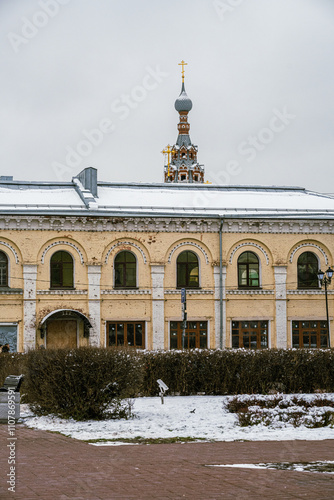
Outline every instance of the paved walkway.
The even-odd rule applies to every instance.
[[[299,461],[334,460],[334,441],[241,442],[193,443],[181,444],[110,446],[97,447],[53,433],[29,429],[20,424],[16,428],[16,493],[8,491],[6,482],[9,469],[8,459],[10,452],[7,425],[0,425],[1,452],[0,457],[0,499],[27,500],[43,499],[70,500],[164,499],[293,499],[297,498],[326,499],[334,498],[334,475],[305,472],[205,467],[209,464],[220,464]]]

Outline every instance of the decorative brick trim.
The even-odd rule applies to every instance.
[[[44,264],[45,255],[52,247],[60,245],[66,245],[71,247],[76,250],[79,255],[81,263],[82,264],[84,264],[84,259],[82,254],[78,247],[71,243],[66,241],[57,241],[47,246],[44,251],[42,255],[41,260],[42,264]]]
[[[215,233],[219,233],[220,220],[208,218],[152,217],[88,217],[83,215],[71,216],[54,216],[32,215],[28,216],[16,215],[2,215],[0,219],[0,230],[46,231],[59,230],[65,231],[92,232],[129,232],[136,233],[140,232]],[[269,220],[257,218],[233,219],[233,215],[226,214],[224,220],[223,233],[281,234],[334,234],[334,222],[329,214],[327,220],[317,220],[316,212],[313,219],[293,220],[287,220],[271,215]]]
[[[88,291],[86,290],[68,290],[62,289],[64,290],[37,290],[36,294],[37,293],[39,295],[87,295]]]
[[[123,289],[119,290],[111,289],[104,289],[106,290],[101,290],[101,294],[104,295],[110,295],[108,294],[117,295],[150,295],[151,293],[151,291],[147,289],[143,290],[129,290]]]
[[[233,295],[274,295],[274,291],[272,290],[228,290],[227,289],[226,294]]]
[[[323,256],[324,256],[326,265],[328,265],[329,260],[327,255],[324,251],[319,245],[310,242],[308,243],[304,243],[299,245],[291,252],[289,261],[292,263],[293,258],[295,254],[300,248],[307,247],[313,247],[318,249]]]
[[[124,241],[122,241],[117,243],[111,247],[106,255],[105,259],[105,263],[107,264],[109,256],[112,251],[119,246],[125,245],[129,245],[135,247],[141,254],[143,258],[144,264],[148,263],[145,255],[142,249],[136,244],[132,242]]]
[[[325,291],[320,289],[308,289],[304,290],[287,290],[287,294],[296,295],[324,295],[325,293]],[[334,294],[334,291],[332,290],[327,290],[327,294],[332,295]]]
[[[193,295],[210,295],[214,294],[214,290],[194,290],[196,289],[188,290],[188,288],[186,292],[188,296]],[[169,295],[179,295],[181,294],[181,290],[166,290],[164,293],[164,294]]]
[[[233,216],[226,217],[224,220],[223,233],[242,233],[265,234],[334,234],[334,221],[329,218],[326,220],[317,220],[316,214],[313,219],[307,220],[308,219],[299,220],[285,220],[278,218],[269,220],[252,218],[246,219],[233,219]]]
[[[19,261],[18,255],[17,253],[13,247],[11,245],[4,241],[0,240],[0,244],[1,244],[5,246],[10,249],[13,254],[15,258],[15,261],[18,265]]]
[[[262,246],[253,242],[245,242],[236,246],[233,250],[230,257],[229,262],[231,265],[232,263],[233,257],[237,250],[242,247],[247,246],[251,246],[255,247],[261,251],[264,255],[266,260],[266,264],[269,265],[269,257],[267,253]]]
[[[193,246],[199,249],[203,254],[205,258],[206,264],[209,264],[209,261],[208,256],[204,249],[198,244],[193,242],[187,241],[186,242],[182,242],[175,246],[174,247],[171,251],[168,257],[168,263],[171,263],[171,259],[174,252],[179,248],[183,246],[188,245]]]

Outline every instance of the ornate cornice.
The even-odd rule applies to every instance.
[[[38,215],[0,215],[0,230],[79,231],[108,232],[165,232],[188,233],[214,233],[219,232],[220,224],[220,218],[204,217],[119,217],[81,216],[46,216]],[[278,217],[274,219],[254,218],[242,218],[224,217],[223,233],[278,234],[334,234],[334,220],[330,219],[283,219]]]
[[[28,230],[51,231],[49,230],[64,231],[125,232],[170,232],[187,233],[191,232],[198,233],[211,233],[219,231],[220,223],[218,219],[201,217],[195,218],[183,217],[117,217],[61,216],[42,216],[44,215],[28,216],[21,215],[13,216],[0,216],[0,230]]]
[[[330,219],[313,219],[311,220],[294,218],[293,220],[277,218],[278,219],[256,219],[251,217],[248,219],[242,219],[224,218],[223,233],[241,233],[264,234],[334,234],[334,220]]]

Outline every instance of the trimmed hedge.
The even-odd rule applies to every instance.
[[[169,387],[169,394],[176,393],[183,395],[202,393],[215,395],[234,394],[267,394],[271,392],[297,393],[301,392],[312,393],[317,391],[334,392],[334,350],[293,349],[281,350],[270,349],[254,351],[243,349],[227,349],[225,350],[202,350],[155,352],[147,352],[143,354],[145,371],[143,393],[150,396],[158,393],[156,379],[161,378]]]
[[[128,417],[128,409],[122,404],[122,400],[140,395],[145,396],[157,396],[159,391],[157,379],[161,378],[169,387],[168,395],[176,394],[185,395],[204,393],[210,395],[239,394],[265,394],[277,392],[296,393],[334,392],[334,349],[294,349],[280,350],[270,349],[254,351],[242,349],[170,351],[138,351],[115,348],[99,348],[88,347],[69,350],[57,349],[31,351],[25,354],[0,354],[1,385],[8,374],[25,374],[25,380],[22,388],[23,400],[29,403],[37,414],[55,414],[66,418],[71,417],[82,420],[123,417]]]
[[[27,372],[24,386],[25,398],[37,415],[54,414],[64,418],[72,417],[77,420],[81,420],[128,417],[131,412],[131,405],[123,404],[122,400],[135,396],[139,391],[141,384],[141,377],[142,371],[139,358],[134,351],[119,349],[102,349],[89,347],[69,350],[63,349],[55,349],[30,351],[27,355]]]

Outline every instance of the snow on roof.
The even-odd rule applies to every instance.
[[[64,185],[57,184],[17,183],[13,182],[3,183],[0,180],[0,213],[5,212],[12,211],[17,213],[23,210],[34,210],[39,211],[63,209],[63,210],[80,209],[85,208],[77,192],[74,188],[72,184]]]
[[[166,214],[171,215],[176,214],[208,216],[220,216],[224,217],[238,215],[253,216],[272,216],[276,217],[282,215],[301,214],[318,216],[322,214],[334,217],[334,198],[307,191],[301,188],[255,187],[245,187],[237,186],[233,187],[208,185],[189,184],[133,185],[109,185],[99,185],[98,196],[99,209],[108,211],[117,210],[135,213],[142,212],[156,214]]]
[[[224,186],[201,184],[166,184],[98,183],[98,197],[89,196],[89,203],[87,199],[87,192],[75,178],[72,183],[47,183],[4,181],[0,180],[0,213],[11,213],[68,214],[81,213],[95,215],[128,215],[224,217],[285,217],[334,218],[334,197],[312,192],[298,187]]]

